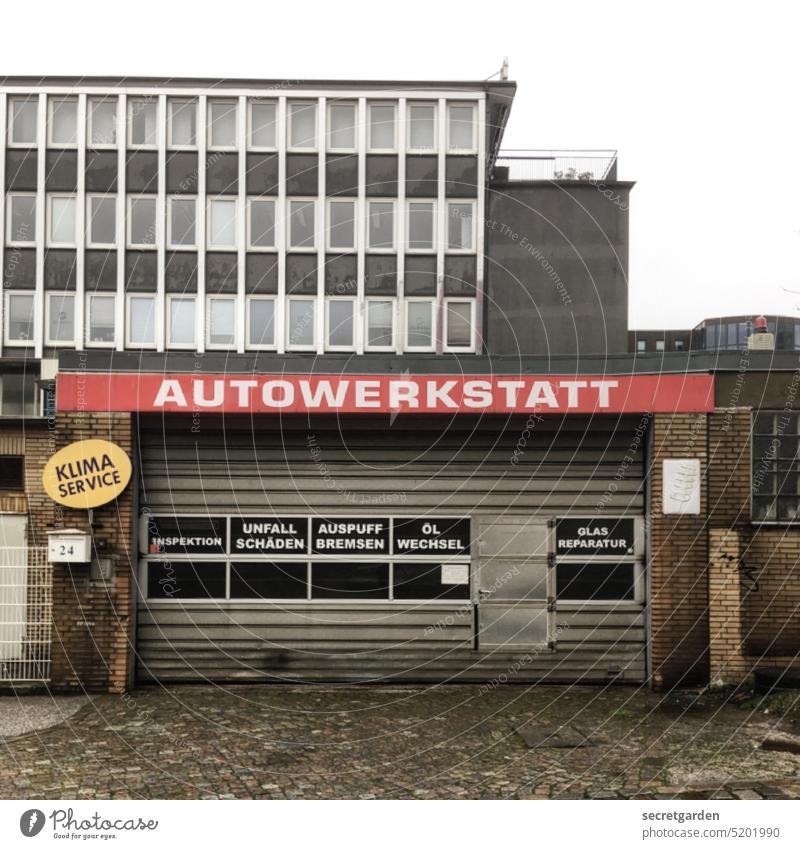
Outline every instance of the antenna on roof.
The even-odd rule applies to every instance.
[[[501,80],[508,80],[508,57],[504,57],[500,73]]]

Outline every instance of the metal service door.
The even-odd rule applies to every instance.
[[[547,647],[551,638],[553,613],[548,601],[553,594],[549,583],[552,579],[548,563],[551,530],[545,517],[497,517],[481,516],[476,518],[478,559],[477,564],[477,606],[478,648],[539,649]]]

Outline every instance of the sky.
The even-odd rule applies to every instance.
[[[4,28],[0,74],[27,74],[252,77],[284,79],[486,79],[509,57],[509,77],[519,85],[503,147],[534,149],[618,149],[620,179],[636,181],[630,205],[630,325],[637,327],[687,327],[713,315],[800,312],[800,97],[799,6],[790,2],[601,2],[507,1],[498,5],[468,0],[451,3],[411,0],[398,4],[341,2],[259,3],[230,0],[215,5],[181,0],[53,3],[30,1],[16,8],[14,25]]]

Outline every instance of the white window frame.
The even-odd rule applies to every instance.
[[[38,295],[34,290],[27,290],[19,289],[17,290],[8,290],[4,293],[3,314],[3,327],[4,335],[3,344],[7,347],[33,347],[36,335],[36,302]],[[32,338],[25,340],[21,340],[12,338],[10,332],[10,301],[13,296],[24,296],[32,298],[31,315],[31,322]]]
[[[211,252],[222,251],[234,251],[238,250],[238,235],[239,229],[238,224],[240,212],[239,206],[238,197],[234,195],[215,195],[206,197],[206,250]],[[218,201],[234,203],[234,212],[233,243],[228,245],[219,245],[212,242],[211,236],[212,228],[211,211],[212,203]]]
[[[325,351],[354,351],[356,347],[356,341],[358,320],[357,311],[357,299],[353,297],[326,296],[325,301],[325,320],[324,335]],[[348,345],[333,345],[329,343],[330,319],[330,305],[334,302],[350,302],[352,310],[352,342]]]
[[[118,329],[115,322],[114,327],[114,339],[110,342],[91,341],[91,331],[92,301],[95,299],[102,299],[111,300],[114,305],[116,305],[116,293],[110,292],[96,291],[94,292],[87,292],[85,296],[85,314],[86,318],[84,330],[85,334],[84,342],[87,347],[96,348],[113,348],[116,344]]]
[[[312,341],[312,343],[307,345],[303,345],[291,342],[290,307],[292,302],[297,301],[307,301],[312,303],[313,317],[313,327],[312,340],[317,339],[317,327],[319,319],[318,310],[319,299],[315,296],[293,296],[285,297],[285,342],[287,351],[312,351],[316,350],[316,342]]]
[[[397,308],[398,300],[396,297],[384,296],[365,297],[363,320],[364,346],[365,351],[382,351],[387,352],[396,350],[397,336]],[[388,345],[370,345],[369,340],[369,304],[373,302],[387,302],[391,304],[392,326],[392,342]]]
[[[47,112],[47,144],[49,148],[58,149],[72,149],[77,147],[81,131],[78,120],[78,100],[76,97],[64,96],[57,96],[55,97],[48,97]],[[53,139],[53,116],[56,103],[72,103],[75,110],[75,140],[71,142],[58,142]]]
[[[116,209],[117,195],[113,193],[86,193],[86,209],[85,214],[86,236],[86,248],[101,248],[116,247],[118,240],[116,213]],[[109,199],[113,200],[115,207],[114,227],[115,231],[115,241],[108,243],[92,241],[92,216],[91,214],[92,200],[97,199]]]
[[[24,241],[13,239],[11,235],[12,219],[12,202],[14,197],[28,197],[38,201],[37,192],[22,192],[15,191],[9,192],[6,196],[6,230],[5,237],[7,246],[16,247],[25,247],[36,243],[38,234],[37,231],[37,209],[34,210],[34,234],[32,239]]]
[[[326,213],[326,250],[330,253],[339,253],[348,254],[355,253],[357,249],[358,239],[358,225],[357,221],[358,209],[356,198],[338,198],[334,199],[328,199]],[[345,247],[333,247],[331,244],[331,227],[332,219],[331,210],[334,205],[342,205],[349,204],[353,207],[353,238],[352,245]]]
[[[275,295],[250,295],[246,298],[245,321],[245,346],[247,350],[264,350],[269,351],[277,349],[277,327],[279,319],[278,304],[278,297]],[[256,344],[250,342],[250,331],[251,327],[250,304],[255,301],[273,301],[273,344]]]
[[[280,129],[278,122],[278,104],[276,100],[265,98],[252,98],[248,100],[247,109],[247,140],[246,149],[252,151],[276,151]],[[275,108],[275,142],[272,146],[256,145],[252,144],[252,131],[253,127],[252,112],[254,105],[271,105]]]
[[[358,105],[357,101],[345,100],[337,100],[327,102],[327,116],[326,148],[327,152],[336,153],[353,153],[357,151],[358,139]],[[331,113],[333,108],[347,106],[353,109],[354,116],[353,135],[353,145],[348,147],[336,147],[330,144]]]
[[[239,117],[238,113],[239,105],[235,98],[215,98],[207,100],[206,121],[206,129],[207,150],[218,151],[234,151],[238,149],[239,141]],[[212,143],[212,106],[226,104],[234,108],[234,143],[230,145],[216,145]]]
[[[119,100],[116,96],[102,97],[104,96],[88,97],[87,105],[86,147],[91,150],[117,149],[117,141],[119,117]],[[114,116],[115,138],[115,142],[95,142],[92,140],[93,130],[93,113],[92,106],[98,103],[111,103],[114,107]]]
[[[167,148],[171,150],[184,150],[193,151],[198,149],[198,134],[202,131],[199,120],[199,102],[197,98],[171,97],[167,99]],[[173,142],[172,135],[173,126],[172,109],[173,104],[180,104],[185,107],[188,104],[194,104],[195,114],[195,140],[194,144],[177,144]]]
[[[404,351],[411,352],[435,352],[436,348],[437,325],[436,306],[436,302],[435,298],[418,297],[404,298],[403,309],[403,330],[402,347]],[[431,319],[431,341],[429,345],[425,346],[417,346],[408,344],[409,316],[409,306],[414,303],[425,303],[430,305]]]
[[[398,230],[397,211],[397,198],[391,198],[369,197],[367,201],[366,217],[364,231],[364,242],[366,251],[370,254],[393,254],[397,253],[397,234]],[[393,219],[392,246],[389,248],[375,248],[370,245],[370,222],[371,218],[370,211],[372,203],[391,203],[393,211]]]
[[[406,134],[406,149],[408,153],[412,153],[418,155],[434,155],[438,153],[439,146],[438,117],[438,101],[422,101],[409,101],[407,105]],[[423,107],[433,107],[433,148],[417,148],[412,146],[411,139],[411,110],[415,107]]]
[[[49,248],[72,248],[76,247],[78,238],[78,198],[77,194],[65,192],[53,192],[46,195],[46,243]],[[74,217],[73,240],[70,242],[62,242],[54,240],[51,233],[53,221],[53,201],[56,199],[69,199],[73,200]]]
[[[446,216],[446,231],[443,235],[443,240],[445,253],[453,255],[472,255],[476,253],[477,233],[477,201],[466,198],[464,199],[448,199],[445,204]],[[472,216],[471,239],[472,247],[468,249],[460,248],[451,248],[449,245],[449,233],[450,209],[451,205],[469,205],[472,209]]]
[[[150,193],[143,193],[141,194],[128,194],[126,198],[126,244],[128,248],[146,250],[156,250],[158,246],[158,210],[157,195]],[[131,236],[132,215],[131,212],[132,202],[139,199],[144,200],[152,200],[155,202],[154,227],[154,242],[145,244],[133,243]]]
[[[127,348],[139,350],[154,350],[156,346],[155,336],[157,335],[156,320],[157,294],[154,292],[134,292],[127,294],[126,299],[125,332],[125,342]],[[131,302],[136,299],[150,299],[153,303],[153,318],[154,338],[152,342],[135,342],[131,341]]]
[[[476,326],[475,322],[476,314],[476,299],[463,297],[448,297],[443,300],[443,351],[447,353],[453,352],[458,353],[475,353],[476,349]],[[454,303],[467,303],[470,307],[470,316],[469,320],[471,332],[470,338],[471,340],[469,346],[454,346],[448,345],[448,327],[449,319],[448,306]]]
[[[318,133],[320,116],[318,102],[314,100],[302,98],[288,101],[286,107],[286,147],[288,152],[312,152],[318,150]],[[314,132],[312,135],[313,142],[313,146],[300,147],[292,145],[292,105],[304,105],[308,106],[313,105],[315,121]]]
[[[159,129],[158,127],[159,113],[157,97],[151,96],[134,96],[127,99],[127,112],[126,116],[127,136],[126,140],[128,148],[136,150],[156,150],[158,146],[157,142]],[[140,101],[149,102],[155,108],[156,122],[155,136],[156,140],[149,144],[145,143],[135,143],[132,138],[133,132],[133,113],[135,104]]]
[[[38,125],[38,105],[36,95],[28,96],[23,95],[10,97],[7,106],[7,137],[6,141],[7,147],[14,148],[36,148],[38,135],[41,129]],[[37,113],[36,138],[31,142],[13,142],[14,104],[19,101],[30,102],[34,104],[34,109]]]
[[[167,249],[171,251],[196,251],[198,244],[198,198],[194,195],[167,195],[167,216],[166,227]],[[194,202],[194,208],[195,218],[194,217],[195,241],[191,244],[172,244],[172,205],[174,201],[190,201]]]
[[[75,347],[75,342],[76,318],[77,314],[76,305],[76,297],[75,292],[69,291],[50,291],[46,293],[45,308],[45,345],[53,347]],[[66,297],[71,298],[73,303],[73,321],[72,338],[69,340],[56,340],[50,337],[50,331],[51,304],[54,298],[64,298]]]
[[[278,198],[273,196],[251,196],[246,198],[247,230],[247,250],[251,252],[274,253],[278,251],[278,221],[279,213]],[[275,214],[274,241],[272,247],[260,246],[253,245],[252,234],[252,205],[259,202],[270,202],[274,204]]]
[[[423,198],[414,198],[412,199],[407,199],[405,214],[406,236],[404,250],[409,253],[427,255],[436,254],[438,249],[437,241],[438,221],[437,209],[438,205],[437,201]],[[412,248],[410,245],[411,236],[410,225],[410,212],[412,204],[426,204],[432,206],[432,233],[431,248]]]
[[[396,153],[398,149],[398,103],[395,101],[387,101],[376,100],[368,102],[366,136],[367,134],[367,151],[370,153]],[[393,136],[393,146],[388,148],[384,147],[376,147],[372,145],[372,111],[374,107],[388,107],[392,107],[394,116],[393,125],[394,129]]]
[[[477,151],[478,129],[477,124],[477,103],[458,101],[451,101],[447,103],[446,130],[447,134],[446,147],[446,153],[455,155],[462,154],[475,154]],[[450,111],[452,107],[472,107],[472,146],[469,148],[452,148],[450,142]]]
[[[199,313],[197,301],[197,297],[195,293],[174,293],[167,295],[165,315],[166,321],[166,345],[168,349],[175,350],[195,350],[197,346],[198,317]],[[172,318],[171,313],[171,306],[174,301],[192,301],[194,305],[193,338],[189,343],[184,342],[178,343],[171,341]]]
[[[238,319],[235,307],[237,299],[237,295],[229,294],[215,294],[206,296],[206,313],[205,342],[207,350],[235,350],[237,346],[239,333]],[[229,343],[213,343],[210,341],[211,337],[211,315],[213,302],[229,301],[234,303],[234,309],[233,340]]]
[[[300,197],[292,196],[286,198],[286,251],[293,253],[317,253],[320,235],[317,231],[317,215],[318,197]],[[292,246],[292,227],[291,204],[296,202],[308,202],[313,203],[314,215],[313,214],[314,226],[314,240],[313,245],[304,247]]]

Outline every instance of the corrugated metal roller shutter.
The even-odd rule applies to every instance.
[[[193,430],[190,417],[140,421],[142,505],[154,514],[237,513],[383,516],[441,514],[480,517],[483,528],[503,516],[551,516],[593,513],[643,515],[643,440],[634,438],[641,417],[566,417],[538,420],[514,417],[501,420],[402,416],[392,422],[363,417],[297,419],[227,417],[224,422],[204,416]],[[315,603],[287,605],[238,605],[232,601],[190,606],[140,604],[138,643],[140,677],[284,680],[482,680],[509,669],[511,655],[499,649],[476,654],[472,604],[451,602],[398,609],[396,602],[348,606]],[[605,680],[610,673],[624,680],[642,680],[645,673],[643,606],[596,605],[571,607],[555,614],[564,626],[556,651],[539,653],[515,673],[517,680]]]

